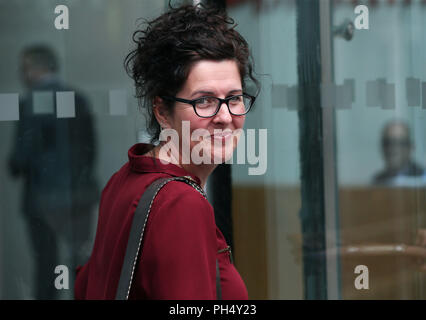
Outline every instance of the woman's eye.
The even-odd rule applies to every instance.
[[[201,98],[197,100],[196,104],[199,106],[204,106],[214,104],[214,100],[215,100],[214,98],[206,97],[202,98]]]
[[[242,100],[242,96],[235,96],[231,98],[230,101],[233,102],[241,102]]]

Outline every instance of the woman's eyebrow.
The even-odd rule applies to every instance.
[[[241,89],[235,89],[230,91],[229,90],[228,95],[230,94],[241,93],[244,91]]]
[[[199,91],[195,91],[191,96],[192,97],[198,94],[206,94],[214,96],[215,94],[214,92],[205,90],[197,90]],[[228,92],[227,95],[231,94],[242,93],[242,89],[233,89]]]
[[[195,91],[191,96],[192,97],[196,95],[201,93],[203,94],[214,95],[214,92],[210,91],[202,90],[197,90],[199,91]]]

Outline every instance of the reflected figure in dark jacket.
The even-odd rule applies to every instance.
[[[90,248],[87,248],[92,226],[92,212],[98,199],[98,188],[95,180],[94,169],[96,149],[93,121],[87,100],[74,90],[61,82],[57,77],[58,65],[54,52],[48,46],[39,45],[26,48],[21,54],[21,77],[28,91],[20,102],[20,119],[17,126],[15,141],[9,163],[11,175],[24,178],[24,186],[22,202],[24,219],[26,223],[31,243],[35,269],[34,275],[35,299],[55,299],[57,291],[54,284],[56,265],[65,264],[63,256],[58,254],[58,240],[63,239],[70,250],[71,265],[67,265],[72,277],[75,266],[82,263],[90,252]],[[74,91],[75,114],[57,112],[56,93]]]
[[[374,177],[373,182],[376,184],[392,186],[417,186],[426,184],[426,172],[422,166],[418,164],[412,159],[412,155],[414,148],[414,144],[411,135],[409,126],[401,120],[393,120],[385,125],[382,132],[381,145],[383,158],[385,162],[385,168]]]

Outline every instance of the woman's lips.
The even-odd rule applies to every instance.
[[[215,133],[211,134],[211,137],[215,139],[224,140],[229,139],[233,134],[231,130],[229,129],[226,130],[218,132],[213,132]]]

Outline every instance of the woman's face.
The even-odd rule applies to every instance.
[[[192,105],[176,101],[173,113],[167,117],[167,121],[170,128],[176,130],[179,135],[182,155],[188,152],[181,145],[187,143],[191,152],[191,163],[194,163],[194,155],[198,155],[200,150],[203,159],[209,158],[212,163],[221,163],[229,159],[237,145],[239,134],[244,125],[245,116],[235,116],[230,113],[225,103],[222,104],[218,112],[215,116],[208,118],[200,118],[194,111]],[[202,60],[193,65],[191,69],[186,82],[181,91],[176,94],[176,97],[191,100],[206,96],[212,96],[224,99],[224,98],[242,93],[242,82],[236,61],[230,60],[216,61]],[[188,130],[184,127],[189,125],[190,136],[187,135]],[[207,151],[208,155],[203,153]]]

